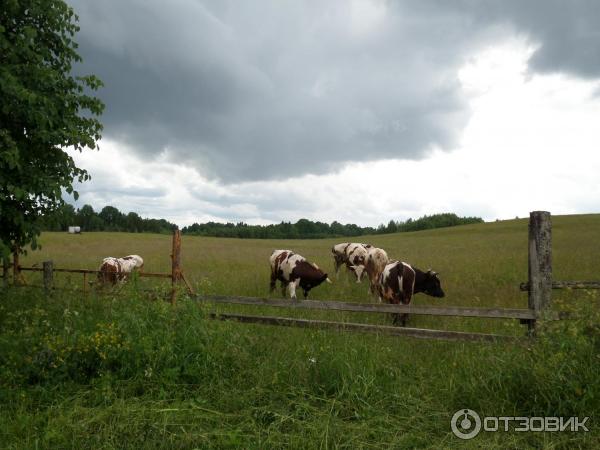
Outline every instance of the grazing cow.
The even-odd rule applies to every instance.
[[[389,303],[398,304],[409,304],[414,294],[421,292],[433,297],[441,298],[445,295],[441,287],[440,281],[437,274],[431,270],[424,272],[404,262],[394,261],[385,266],[384,270],[380,275],[378,285],[379,296]],[[404,313],[394,315],[394,324],[400,321],[402,326],[405,326],[408,315]]]
[[[372,294],[377,294],[377,287],[380,274],[384,271],[385,267],[389,262],[389,258],[385,250],[375,247],[370,247],[367,252],[367,256],[365,260],[365,268],[370,284],[370,290]]]
[[[144,263],[142,258],[138,255],[129,255],[121,258],[109,257],[105,258],[99,269],[98,278],[99,283],[108,283],[115,284],[120,281],[125,281],[131,272],[137,269],[143,269]]]
[[[271,276],[270,285],[271,293],[275,288],[277,280],[281,281],[282,293],[285,297],[286,286],[289,290],[289,294],[292,299],[296,299],[296,289],[299,285],[303,290],[305,299],[308,295],[310,289],[319,285],[324,281],[331,283],[326,273],[319,269],[317,265],[309,262],[303,257],[289,250],[275,250],[270,257]]]
[[[353,272],[357,279],[357,283],[360,283],[365,269],[365,259],[367,255],[367,251],[372,247],[370,244],[358,243],[343,243],[332,246],[332,251],[336,276],[339,274],[339,268],[345,264],[349,270]]]

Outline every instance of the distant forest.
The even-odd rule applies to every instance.
[[[99,212],[95,212],[92,206],[86,204],[77,210],[71,204],[65,204],[53,213],[40,218],[42,230],[47,231],[66,231],[69,226],[80,226],[82,232],[97,231],[114,231],[140,233],[145,232],[170,234],[176,225],[164,219],[147,219],[140,217],[136,212],[123,213],[113,206],[106,206]]]
[[[225,223],[209,222],[201,224],[195,223],[182,229],[182,234],[202,236],[269,239],[305,239],[335,237],[351,237],[369,234],[383,234],[414,231],[484,222],[480,217],[460,217],[453,213],[441,213],[403,221],[391,221],[386,225],[382,224],[377,227],[363,227],[353,224],[342,224],[336,221],[330,224],[301,218],[296,223],[286,222],[269,225],[249,225],[245,223]],[[88,204],[77,210],[71,204],[65,204],[55,212],[40,218],[40,225],[44,231],[66,231],[69,226],[80,226],[83,232],[94,231],[114,231],[140,233],[144,232],[169,234],[177,226],[164,219],[152,219],[142,218],[136,212],[123,213],[113,206],[106,206],[98,213]]]

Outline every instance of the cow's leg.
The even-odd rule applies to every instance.
[[[356,278],[356,283],[361,283],[362,273],[361,267],[357,265],[352,265],[354,266],[351,266],[353,272]]]
[[[377,294],[376,289],[376,280],[374,276],[369,276],[369,289],[371,294],[375,295]],[[381,301],[381,295],[380,297],[380,303]]]
[[[372,296],[376,297],[379,303],[382,303],[385,299],[385,297],[382,289],[377,281],[372,281],[370,280],[369,292]]]
[[[407,313],[403,313],[398,315],[399,317],[400,324],[402,327],[406,327],[406,324],[408,319],[408,315]]]
[[[300,282],[300,278],[290,282],[288,286],[289,287],[290,297],[291,298],[295,300],[297,299],[296,294],[296,289],[298,286]]]
[[[402,327],[403,325],[403,316],[407,315],[404,313],[393,313],[392,315],[393,321],[393,325],[397,325],[400,323]],[[392,294],[391,298],[387,298],[389,304],[390,303],[396,305],[402,304],[402,297],[394,293],[395,294]]]
[[[383,294],[383,290],[379,284],[374,282],[370,280],[371,285],[370,286],[371,293],[377,297],[379,303],[382,303],[384,298]]]
[[[297,299],[296,294],[296,290],[300,284],[300,278],[296,278],[296,279],[294,282],[290,283],[290,297],[294,299],[295,300]]]
[[[411,304],[410,303],[412,296],[410,293],[404,293],[400,299],[401,303],[405,305]],[[401,314],[400,315],[400,322],[402,327],[405,327],[408,320],[409,313],[403,313]]]
[[[275,272],[273,271],[271,271],[270,285],[270,289],[269,292],[271,293],[275,290],[276,286],[277,276]]]
[[[280,281],[281,287],[282,296],[285,298],[286,296],[287,285],[284,281]]]
[[[405,327],[407,322],[408,314],[406,313],[394,313],[393,316],[393,325],[398,325],[398,324],[403,327]]]
[[[339,275],[340,265],[341,267],[341,262],[338,257],[334,255],[334,266],[336,277]]]

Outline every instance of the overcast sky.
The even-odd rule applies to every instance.
[[[93,180],[80,186],[77,207],[89,202],[97,211],[108,204],[149,217],[162,217],[183,225],[211,220],[269,223],[302,218],[372,225],[441,212],[480,216],[487,220],[513,218],[541,208],[556,214],[600,212],[600,1],[426,1],[333,0],[323,1],[293,1],[105,0],[98,2],[71,0],[82,27],[77,39],[84,62],[77,71],[98,75],[106,85],[98,94],[106,105],[100,150],[75,154],[76,162],[90,172]]]

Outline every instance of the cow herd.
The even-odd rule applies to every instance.
[[[445,297],[437,273],[431,270],[423,271],[405,262],[390,259],[385,250],[365,243],[342,243],[333,246],[331,250],[334,262],[334,268],[337,276],[342,266],[346,266],[359,284],[366,273],[371,294],[377,297],[379,301],[394,304],[409,304],[414,294],[421,293],[434,297]],[[300,255],[290,250],[274,250],[269,259],[270,267],[270,291],[275,290],[277,281],[281,283],[282,293],[285,297],[287,291],[292,299],[296,299],[296,289],[301,288],[305,299],[311,290],[324,282],[332,283],[327,274],[316,265]],[[143,268],[144,260],[138,255],[130,255],[120,258],[110,257],[104,258],[99,270],[98,277],[100,284],[124,282],[132,271]],[[408,314],[395,314],[394,323],[400,322],[404,327]]]
[[[354,275],[358,284],[366,272],[372,294],[378,297],[379,303],[383,301],[394,304],[409,304],[414,294],[421,293],[440,298],[445,296],[437,273],[431,270],[423,271],[405,262],[390,259],[385,250],[365,243],[342,243],[333,246],[331,250],[334,261],[334,267],[337,276],[341,267],[345,265]],[[296,300],[296,289],[301,286],[305,299],[311,288],[318,286],[324,281],[331,282],[327,275],[315,264],[308,261],[303,257],[290,250],[275,250],[270,257],[271,278],[270,285],[271,292],[275,289],[277,279],[281,282],[283,296],[287,288],[291,298]],[[406,324],[407,314],[396,314],[394,318],[394,323]]]

